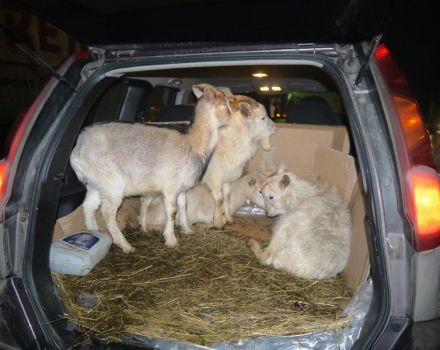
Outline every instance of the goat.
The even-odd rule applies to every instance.
[[[266,214],[271,217],[280,215],[273,229],[273,234],[269,245],[263,250],[257,241],[251,239],[248,244],[262,264],[271,265],[275,268],[284,270],[304,279],[320,279],[334,276],[344,269],[349,256],[351,233],[351,216],[334,188],[329,188],[326,184],[310,181],[288,172],[281,167],[278,172],[263,183],[262,192],[265,203]]]
[[[92,125],[84,129],[79,136],[70,158],[71,164],[79,179],[88,188],[83,205],[86,225],[89,230],[98,229],[95,214],[100,205],[106,226],[113,239],[113,243],[119,246],[126,254],[135,250],[124,237],[117,224],[116,215],[123,198],[129,196],[142,196],[142,208],[147,208],[152,199],[159,194],[163,195],[167,219],[163,233],[166,246],[171,247],[178,245],[174,232],[174,224],[176,212],[176,204],[182,214],[181,221],[185,233],[191,233],[185,214],[186,201],[185,192],[199,181],[210,159],[218,140],[219,127],[229,124],[230,116],[226,96],[209,84],[193,85],[193,91],[199,99],[196,106],[194,120],[186,135],[177,131],[138,123],[133,124],[112,122]]]
[[[264,200],[259,190],[267,177],[260,173],[256,172],[252,172],[243,176],[238,180],[230,184],[231,190],[229,210],[231,217],[236,210],[249,201],[261,207],[264,207]],[[200,183],[186,192],[187,203],[187,217],[190,225],[197,223],[212,224],[215,206],[215,202],[208,188],[205,184]],[[147,224],[142,228],[145,230],[149,227],[153,227],[162,226],[166,220],[164,206],[161,196],[154,199],[150,205],[145,218],[140,218],[140,221]],[[138,211],[138,204],[134,202],[121,207],[119,214],[122,222],[130,221],[122,217],[124,216],[132,218],[134,212]],[[180,212],[177,212],[177,220],[179,223]]]
[[[233,223],[232,215],[233,211],[230,208],[230,183],[237,180],[242,176],[245,165],[254,155],[259,144],[266,152],[271,149],[269,138],[277,129],[274,122],[269,118],[264,106],[250,97],[237,95],[233,95],[228,98],[231,114],[231,122],[229,126],[221,129],[217,146],[213,154],[202,181],[207,185],[211,192],[216,204],[214,213],[213,226],[220,228],[224,225],[225,221],[228,223]]]

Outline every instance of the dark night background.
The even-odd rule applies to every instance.
[[[390,19],[383,38],[394,55],[400,67],[406,72],[409,83],[421,105],[426,118],[429,111],[430,104],[434,98],[439,99],[440,87],[440,67],[439,63],[440,45],[440,35],[439,24],[435,22],[439,20],[439,13],[434,10],[432,2],[425,0],[415,1],[413,0],[397,1],[394,12]]]
[[[34,1],[23,0],[17,1],[0,0],[0,8],[12,9],[20,13],[35,12],[49,22],[53,21],[68,32],[76,32],[66,39],[62,52],[65,56],[80,49],[79,45],[74,43],[74,38],[84,45],[87,37],[92,41],[106,40],[111,37],[122,42],[127,39],[133,42],[142,41],[143,36],[155,40],[168,39],[168,41],[190,40],[215,41],[233,41],[238,38],[238,41],[295,41],[295,32],[302,38],[313,38],[316,33],[320,33],[325,39],[325,25],[332,22],[334,18],[346,4],[346,0],[324,1],[317,0],[299,1],[278,0],[273,2],[259,0],[253,1],[222,1],[212,0],[187,2],[176,0],[159,1],[151,0],[143,2],[135,1],[124,2],[111,0],[105,1],[92,1],[80,0],[64,1],[56,0]],[[383,41],[387,44],[399,65],[406,74],[411,87],[421,107],[430,132],[435,135],[440,126],[440,65],[437,63],[440,51],[439,29],[437,24],[438,16],[430,0],[371,0],[367,1],[353,0],[349,3],[368,3],[368,12],[353,19],[347,16],[338,20],[354,23],[358,29],[373,28],[377,33],[377,27],[382,25],[384,34]],[[2,115],[0,102],[0,120],[3,131],[8,128],[8,123],[31,102],[43,85],[48,76],[38,68],[34,68],[39,79],[21,100],[24,104]],[[49,38],[44,45],[50,52],[53,35],[52,29],[39,20],[39,24],[16,34],[26,42],[32,30],[36,31],[35,35],[45,35]],[[219,18],[198,14],[204,8],[206,13],[218,11]],[[1,72],[11,70],[5,65],[11,63],[1,59],[0,51]],[[151,5],[164,7],[157,14],[154,8],[146,8]],[[22,56],[22,66],[29,65],[30,61]],[[0,29],[0,50],[2,41],[7,40]],[[176,10],[172,12],[162,3],[172,6]],[[387,11],[391,14],[384,20],[382,13]],[[126,3],[133,4],[134,10],[127,9]],[[55,66],[61,63],[54,60],[50,63]],[[302,21],[302,12],[309,18]],[[0,92],[6,95],[8,90],[2,90],[0,85]],[[92,32],[88,28],[91,24],[95,25]],[[149,14],[148,20],[142,17]],[[9,25],[4,19],[3,25]]]

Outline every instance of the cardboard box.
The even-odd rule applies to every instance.
[[[257,170],[268,171],[273,170],[274,165],[277,166],[282,163],[286,164],[289,170],[299,175],[308,175],[314,167],[315,159],[315,155],[318,148],[330,148],[348,155],[350,146],[348,134],[346,128],[342,126],[337,126],[333,127],[312,125],[279,124],[279,129],[271,138],[272,151],[266,152],[260,149],[248,165],[248,170]]]
[[[259,150],[247,166],[247,170],[275,171],[281,163],[285,164],[288,170],[303,176],[315,175],[320,179],[334,185],[352,213],[352,228],[351,251],[347,265],[343,273],[349,288],[356,292],[361,283],[366,279],[369,270],[368,249],[365,234],[364,222],[365,210],[355,159],[348,154],[350,145],[346,127],[333,126],[293,125],[281,124],[278,132],[271,137],[272,150],[268,152]],[[58,239],[62,235],[85,229],[82,207],[79,207],[70,214],[58,220],[55,226],[54,239]],[[98,213],[97,220],[100,227],[104,227],[101,215]]]

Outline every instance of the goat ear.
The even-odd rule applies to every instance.
[[[240,102],[239,105],[239,109],[242,115],[246,117],[246,118],[250,118],[252,115],[252,108],[250,104],[246,102]]]
[[[228,96],[228,98],[233,96],[231,89],[227,87],[217,87],[217,89],[223,93],[227,98]]]
[[[290,183],[290,178],[286,173],[281,180],[279,184],[280,186],[280,188],[286,188]]]
[[[254,186],[256,184],[256,180],[253,176],[249,181],[249,183],[248,181],[249,186]]]
[[[201,89],[201,84],[197,85],[193,85],[192,88],[193,92],[197,99],[199,99],[203,96],[203,92],[204,94],[202,87]]]
[[[229,113],[233,114],[235,112],[236,108],[236,103],[233,98],[233,96],[231,96],[226,98],[226,102]]]
[[[284,173],[285,171],[286,173],[286,165],[283,163],[282,162],[279,166],[279,167],[276,174],[280,175]]]
[[[199,99],[203,96],[205,96],[208,100],[213,101],[215,97],[215,93],[219,91],[212,86],[212,85],[204,83],[199,83],[201,84],[196,84],[192,86],[193,91],[198,100]]]

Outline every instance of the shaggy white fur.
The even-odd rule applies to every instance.
[[[263,250],[257,241],[251,239],[248,243],[262,264],[271,265],[275,268],[284,270],[304,279],[320,279],[334,276],[345,268],[349,255],[351,235],[351,216],[335,189],[317,181],[310,181],[288,172],[281,168],[278,173],[267,179],[262,188],[267,216],[275,216],[280,215],[273,229],[273,234],[269,245]]]

